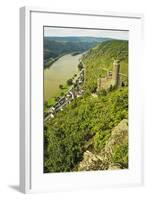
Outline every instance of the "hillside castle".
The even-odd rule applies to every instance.
[[[100,91],[102,89],[107,89],[111,87],[117,87],[117,88],[122,86],[122,84],[124,84],[121,78],[121,76],[123,76],[128,77],[125,75],[120,73],[120,61],[118,60],[114,60],[113,65],[113,70],[108,72],[108,70],[106,76],[104,77],[99,78],[98,81],[98,85],[97,90]]]

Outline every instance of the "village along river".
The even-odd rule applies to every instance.
[[[75,74],[78,72],[78,68],[79,60],[82,56],[84,54],[80,54],[73,56],[70,54],[66,54],[53,63],[49,68],[44,69],[44,101],[45,101],[52,97],[56,96],[57,92],[58,94],[59,86],[60,84],[64,85],[68,79],[72,78],[74,74]]]

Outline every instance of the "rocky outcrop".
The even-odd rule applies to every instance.
[[[111,160],[112,157],[116,148],[121,146],[122,145],[126,143],[128,143],[128,120],[126,119],[122,120],[112,131],[111,136],[105,146],[104,152],[105,150],[105,157],[107,160]]]
[[[126,119],[124,119],[113,129],[110,137],[106,144],[104,149],[98,154],[99,153],[93,153],[89,151],[88,150],[84,152],[83,156],[83,160],[79,163],[78,167],[78,171],[82,171],[99,170],[115,170],[124,168],[124,166],[120,163],[114,163],[113,160],[113,156],[117,148],[121,148],[119,147],[123,145],[128,143],[128,120]]]
[[[94,154],[91,152],[87,150],[88,151],[84,152],[83,159],[79,164],[78,169],[78,171],[83,171],[98,170],[104,170],[105,168],[105,162],[104,164],[103,159],[100,155]]]
[[[122,166],[118,163],[113,163],[109,165],[108,170],[115,170],[122,169]]]

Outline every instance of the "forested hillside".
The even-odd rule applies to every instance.
[[[89,50],[88,54],[86,54],[83,60],[86,66],[85,83],[85,89],[90,92],[94,92],[96,90],[97,84],[97,78],[101,76],[105,75],[107,70],[112,70],[113,65],[113,61],[114,59],[118,59],[122,62],[120,62],[121,67],[120,68],[120,72],[125,74],[128,75],[128,41],[118,40],[110,40],[97,45],[97,46]]]

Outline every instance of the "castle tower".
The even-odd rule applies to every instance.
[[[112,80],[112,86],[118,87],[120,83],[120,78],[119,74],[120,70],[120,61],[118,60],[114,60],[113,65]]]
[[[101,88],[101,78],[98,78],[97,82],[98,80],[98,85],[97,90],[98,92]]]

